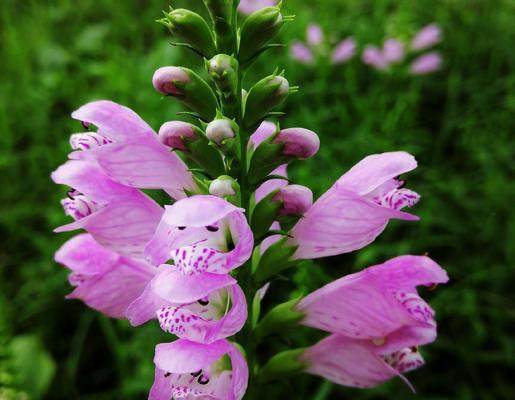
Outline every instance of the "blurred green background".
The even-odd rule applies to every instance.
[[[423,218],[418,224],[392,223],[373,245],[355,254],[325,259],[314,265],[307,263],[291,276],[305,292],[336,277],[403,253],[422,254],[426,252],[448,270],[452,282],[433,291],[421,290],[438,313],[439,341],[422,349],[428,365],[408,375],[418,390],[417,399],[515,399],[515,298],[514,294],[515,236],[515,116],[515,1],[509,0],[323,0],[316,2],[287,0],[284,6],[298,18],[281,33],[284,44],[304,37],[307,23],[318,22],[333,41],[352,35],[362,48],[366,43],[381,44],[386,36],[407,40],[422,26],[436,21],[444,30],[444,40],[438,47],[445,59],[442,71],[425,77],[410,77],[400,69],[388,74],[376,72],[355,59],[341,66],[331,66],[322,59],[317,66],[302,66],[290,60],[286,49],[269,53],[249,72],[249,82],[272,72],[276,64],[285,67],[290,81],[302,89],[288,101],[283,126],[303,126],[320,133],[322,148],[317,158],[291,167],[293,177],[319,194],[354,163],[370,153],[402,149],[416,154],[420,167],[408,176],[409,186],[423,196],[415,212]],[[0,399],[144,399],[153,381],[153,351],[156,343],[170,340],[155,323],[133,330],[127,322],[107,320],[78,302],[63,299],[70,290],[66,280],[67,272],[53,262],[53,253],[68,237],[52,234],[52,229],[66,221],[58,202],[66,190],[51,183],[48,174],[66,159],[69,134],[82,130],[68,115],[86,101],[108,98],[133,108],[156,129],[181,108],[156,94],[150,82],[154,69],[164,65],[201,66],[194,56],[169,45],[170,38],[162,27],[153,22],[169,4],[163,0],[53,0],[3,0],[0,9],[0,275]],[[400,380],[393,380],[376,389],[367,391],[337,387],[305,375],[262,390],[268,398],[329,399],[356,399],[410,398],[414,397]],[[271,290],[268,302],[284,300],[296,285],[285,283]],[[310,330],[300,330],[291,340],[298,345],[312,340]],[[200,0],[174,3],[201,9]],[[277,347],[284,345],[284,339],[277,338]]]

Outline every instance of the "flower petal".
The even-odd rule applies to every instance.
[[[78,287],[66,298],[80,299],[90,307],[107,315],[114,318],[123,318],[126,310],[130,303],[142,293],[145,287],[152,279],[154,271],[149,265],[143,262],[128,259],[106,249],[94,241],[90,235],[79,235],[66,242],[56,254],[56,261],[63,264],[74,272],[69,280]]]
[[[111,101],[102,100],[88,103],[72,113],[72,118],[76,119],[82,122],[90,123],[96,125],[102,133],[104,135],[115,141],[121,141],[143,137],[148,137],[155,134],[150,126],[145,122],[133,111],[126,107]]]
[[[194,302],[207,296],[215,290],[227,287],[236,283],[235,279],[228,275],[224,275],[205,273],[199,276],[185,275],[174,268],[170,268],[157,275],[151,284],[153,292],[158,296],[171,303],[181,304]]]
[[[335,185],[327,192],[306,212],[304,216],[294,227],[291,232],[293,238],[289,240],[290,244],[299,246],[293,257],[297,259],[308,259],[347,253],[361,248],[371,243],[384,229],[390,219],[417,220],[416,216],[404,212],[382,207],[352,192]]]
[[[95,148],[91,150],[72,153],[70,157],[79,159],[96,161],[107,175],[112,179],[126,186],[150,189],[167,189],[179,191],[196,189],[192,175],[185,163],[174,153],[158,141],[157,136],[150,140],[146,138],[134,139],[129,142],[115,143]]]
[[[376,353],[372,347],[366,345],[366,342],[352,339],[339,335],[334,334],[322,340],[305,351],[302,356],[302,360],[308,364],[306,372],[320,376],[333,382],[342,385],[361,388],[367,388],[376,386],[400,374]]]
[[[360,195],[366,195],[389,180],[414,169],[418,166],[414,157],[408,153],[400,151],[398,152],[391,152],[371,155],[366,157],[335,182],[337,186],[343,188]]]

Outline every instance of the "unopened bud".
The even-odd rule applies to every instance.
[[[207,62],[207,69],[210,76],[216,84],[219,89],[222,93],[235,93],[238,85],[238,71],[239,65],[237,61],[234,57],[224,54],[218,54],[208,61]]]
[[[206,135],[208,139],[218,144],[219,145],[223,144],[224,140],[233,138],[235,137],[235,133],[233,129],[233,123],[231,120],[224,118],[220,119],[216,119],[209,123],[206,129]]]
[[[173,149],[185,151],[188,149],[185,144],[185,140],[193,141],[198,139],[199,132],[198,134],[199,129],[193,125],[184,122],[178,121],[170,121],[163,124],[159,130],[158,136],[161,142],[165,145]]]
[[[313,203],[313,193],[309,188],[299,185],[288,185],[280,190],[273,198],[274,201],[280,201],[284,204],[278,214],[282,216],[300,216],[309,210]]]
[[[188,68],[171,66],[159,68],[154,74],[153,79],[153,84],[156,90],[164,94],[174,96],[192,110],[205,120],[211,120],[215,116],[218,105],[217,97],[209,85],[197,74]]]
[[[209,194],[219,197],[234,196],[238,187],[237,183],[231,176],[224,175],[216,179],[210,184],[209,189]]]
[[[165,14],[165,18],[159,21],[165,25],[169,29],[172,34],[183,42],[189,44],[198,51],[205,57],[211,57],[215,52],[215,42],[209,26],[205,20],[198,14],[186,9],[177,9]]]
[[[265,7],[256,11],[247,17],[241,29],[241,33],[239,59],[243,62],[249,61],[252,57],[262,49],[262,47],[275,37],[284,23],[283,17],[279,7]]]
[[[154,88],[159,92],[166,95],[182,95],[181,91],[176,87],[176,83],[187,83],[191,82],[191,81],[188,75],[182,68],[173,66],[167,67],[162,67],[155,71],[154,75],[152,80]]]
[[[261,80],[254,85],[249,92],[246,100],[244,121],[246,127],[252,127],[266,117],[269,112],[284,102],[289,93],[289,83],[283,76],[277,75],[271,75]]]
[[[310,158],[318,152],[320,145],[320,140],[316,133],[304,128],[291,128],[280,131],[278,135],[273,139],[273,143],[280,144],[285,144],[281,154],[289,157],[304,158]]]

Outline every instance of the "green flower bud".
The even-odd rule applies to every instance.
[[[215,54],[216,50],[214,39],[209,26],[205,20],[198,14],[186,9],[176,9],[164,14],[166,17],[159,21],[160,22],[165,25],[176,38],[183,41],[195,49],[205,57],[211,57]]]
[[[175,97],[205,120],[210,120],[214,118],[218,104],[217,97],[209,85],[198,75],[192,70],[182,67],[162,67],[155,71],[153,78],[153,86],[161,93]]]
[[[217,86],[220,91],[225,95],[234,94],[236,91],[238,83],[238,70],[239,66],[238,62],[235,58],[225,54],[218,54],[210,60],[206,61],[206,67],[210,76]]]
[[[265,45],[277,35],[280,29],[285,22],[281,13],[279,5],[274,7],[266,7],[256,11],[247,17],[241,29],[239,52],[239,60],[243,63],[247,62],[256,54],[260,52]]]
[[[235,40],[230,20],[231,16],[232,0],[203,0],[205,5],[209,12],[213,23],[216,40],[217,50],[222,53],[231,53],[236,51]]]
[[[278,106],[282,104],[289,94],[290,90],[288,81],[283,76],[277,75],[271,75],[257,82],[250,90],[246,99],[244,121],[245,128],[252,128],[266,118],[269,112]]]
[[[209,187],[209,192],[211,195],[223,198],[230,196],[235,196],[239,190],[239,186],[235,179],[227,175],[223,175],[212,181]]]

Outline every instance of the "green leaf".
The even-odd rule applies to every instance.
[[[294,349],[278,353],[271,358],[260,371],[258,377],[258,382],[261,384],[276,380],[282,377],[295,374],[304,371],[307,366],[300,359],[300,357],[303,353],[305,349]]]

